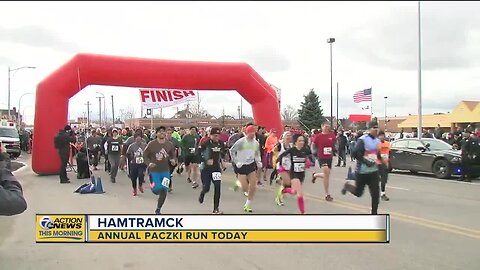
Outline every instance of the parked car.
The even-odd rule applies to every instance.
[[[419,172],[425,172],[432,173],[438,178],[444,179],[449,178],[453,175],[461,175],[463,169],[461,165],[461,151],[452,149],[454,148],[443,141],[435,139],[428,139],[409,138],[396,140],[391,143],[390,162],[390,169],[408,170],[414,173]],[[474,164],[475,167],[480,166],[480,164]]]

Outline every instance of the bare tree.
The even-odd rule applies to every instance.
[[[136,111],[135,108],[131,105],[130,105],[126,107],[125,108],[120,110],[120,115],[122,120],[126,120],[135,118]]]
[[[207,112],[209,111],[205,110],[202,104],[203,102],[203,98],[200,97],[197,102],[190,102],[187,107],[192,115],[193,118],[212,118],[212,116]]]
[[[293,107],[294,106],[289,105],[285,107],[282,112],[282,116],[283,120],[290,121],[299,119],[298,118],[298,110]]]

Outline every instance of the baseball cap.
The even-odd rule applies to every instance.
[[[248,126],[247,126],[245,130],[245,133],[248,134],[255,133],[256,131],[255,127],[252,125]]]
[[[212,127],[214,128],[211,128],[210,133],[210,135],[216,135],[220,134],[220,129],[216,127]]]
[[[118,134],[118,129],[114,128],[112,130],[112,134],[113,132],[117,132]]]

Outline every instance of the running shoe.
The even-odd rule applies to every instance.
[[[133,196],[137,196],[137,190],[135,188],[133,191]]]
[[[315,173],[316,172],[312,173],[312,181],[311,179],[312,183],[314,183],[316,182],[316,178],[315,175],[314,177]]]
[[[206,196],[202,193],[200,193],[200,195],[198,199],[199,203],[202,204],[203,204],[204,200],[204,196]]]
[[[243,208],[244,212],[247,212],[250,213],[254,211],[252,209],[251,206],[247,206],[246,204]]]
[[[195,182],[192,184],[192,188],[195,189],[199,187],[199,184]]]
[[[281,185],[277,191],[276,198],[275,196],[275,201],[278,206],[282,206],[284,205],[283,198],[283,191],[284,187],[282,186]]]
[[[390,200],[388,196],[385,195],[387,194],[383,194],[381,197],[382,201],[389,201]]]
[[[142,193],[144,193],[144,190],[142,185],[139,185],[138,190]]]
[[[213,210],[212,214],[220,214],[220,215],[224,213],[222,212],[220,212],[219,209],[214,209],[216,210]]]
[[[192,183],[192,179],[191,181],[190,177],[188,177],[187,180],[188,183]]]
[[[160,209],[157,208],[155,211],[156,216],[157,215],[161,215]]]
[[[237,192],[241,186],[241,184],[239,180],[236,180],[234,183],[233,187],[233,191]]]
[[[325,198],[325,200],[329,202],[333,201],[333,197],[332,197],[329,195],[328,194]]]
[[[248,197],[248,192],[244,192],[244,196],[247,197]]]

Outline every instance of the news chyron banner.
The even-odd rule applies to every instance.
[[[80,229],[74,228],[61,228],[66,216],[53,216],[48,216],[53,223],[53,227],[45,225],[46,216],[37,216],[37,242],[64,242],[111,243],[150,243],[154,242],[163,243],[389,243],[390,235],[389,215],[170,215],[99,215],[69,216],[76,218],[74,222],[86,221],[83,234]],[[43,220],[44,226],[40,225]]]

